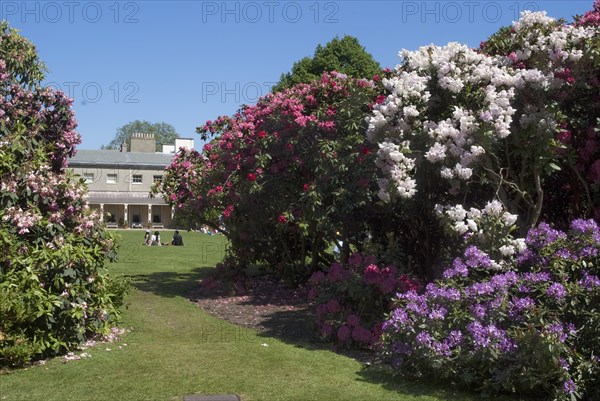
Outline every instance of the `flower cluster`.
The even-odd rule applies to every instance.
[[[459,43],[451,43],[444,47],[428,46],[413,52],[402,50],[402,62],[395,77],[383,80],[384,86],[390,94],[381,104],[375,105],[367,132],[368,140],[373,141],[383,138],[378,155],[378,165],[385,175],[385,179],[379,181],[381,199],[388,200],[393,187],[401,197],[409,198],[416,192],[415,181],[412,174],[415,165],[414,152],[418,150],[428,162],[439,165],[439,175],[457,186],[456,181],[469,180],[473,174],[473,167],[486,152],[482,139],[502,139],[510,134],[510,127],[515,110],[510,102],[514,96],[514,74],[497,59],[481,54]],[[464,98],[463,102],[440,105],[440,98],[445,96],[450,99]],[[431,115],[441,115],[443,119],[431,119]],[[425,148],[413,148],[416,143]],[[448,107],[443,112],[439,107]]]
[[[482,210],[472,207],[468,211],[461,205],[446,206],[436,205],[436,211],[441,220],[445,222],[454,233],[460,235],[463,246],[467,248],[475,245],[482,248],[490,260],[490,267],[500,271],[503,264],[511,261],[513,257],[521,254],[525,251],[526,245],[525,239],[512,237],[511,233],[519,216],[507,212],[501,202],[493,200],[486,204]],[[450,275],[451,270],[445,272]]]
[[[526,261],[515,260],[501,271],[490,269],[490,259],[475,247],[471,247],[444,272],[444,279],[428,284],[423,292],[411,291],[398,294],[395,305],[383,327],[387,355],[395,366],[407,375],[438,375],[482,388],[533,393],[550,391],[558,399],[569,399],[573,388],[582,396],[597,387],[600,365],[594,355],[599,343],[598,315],[592,310],[600,298],[600,288],[598,251],[600,247],[600,232],[594,220],[574,220],[567,234],[543,224],[529,232],[526,239],[528,257]],[[543,372],[536,371],[536,366],[544,366]]]
[[[390,309],[391,294],[418,289],[418,283],[402,273],[401,275],[394,266],[379,267],[373,256],[363,256],[356,252],[350,257],[347,265],[343,265],[337,262],[333,263],[327,272],[315,272],[310,279],[311,286],[308,297],[315,302],[315,309],[318,334],[322,339],[333,341],[342,346],[354,345],[360,347],[371,347],[379,341],[384,314]]]

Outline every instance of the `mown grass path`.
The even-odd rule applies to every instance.
[[[124,313],[123,326],[131,331],[116,343],[104,344],[85,350],[92,357],[65,363],[59,357],[44,364],[0,375],[0,400],[15,401],[103,401],[182,400],[185,394],[239,394],[244,401],[283,401],[390,400],[407,401],[474,400],[478,398],[428,388],[422,384],[404,384],[371,370],[363,370],[361,364],[356,361],[329,351],[299,344],[288,344],[276,338],[264,337],[251,330],[239,327],[209,316],[185,298],[203,275],[221,259],[226,244],[222,237],[183,232],[185,247],[141,247],[143,232],[136,230],[119,231],[123,238],[119,262],[109,266],[113,274],[131,275],[134,289],[128,299],[129,307]],[[170,240],[171,233],[163,231],[163,241]]]

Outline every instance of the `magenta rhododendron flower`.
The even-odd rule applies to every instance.
[[[364,275],[364,277],[365,283],[373,285],[373,284],[377,284],[379,280],[379,276],[380,272],[378,267],[376,265],[372,264],[365,268]]]
[[[233,212],[234,206],[232,205],[228,205],[223,212],[223,216],[227,218],[229,218],[230,217],[232,212]]]

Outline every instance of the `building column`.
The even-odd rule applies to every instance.
[[[125,223],[129,226],[130,223],[128,217],[128,205],[126,202],[124,205],[124,219]]]
[[[148,204],[148,211],[147,220],[147,224],[152,224],[152,204]]]
[[[104,222],[104,205],[102,202],[100,205],[100,222]]]

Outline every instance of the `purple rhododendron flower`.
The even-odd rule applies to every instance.
[[[598,226],[596,222],[592,219],[587,220],[581,219],[575,219],[571,224],[570,228],[575,232],[583,234],[593,234],[598,233]]]
[[[446,308],[442,306],[437,306],[439,307],[431,308],[431,312],[430,312],[428,317],[432,320],[442,320],[446,317],[447,313],[448,312]]]
[[[488,311],[484,305],[477,303],[479,304],[472,305],[470,308],[472,315],[478,319],[483,319]]]
[[[511,305],[513,311],[518,312],[522,312],[522,311],[527,309],[531,309],[535,306],[535,302],[532,298],[528,297],[521,298],[515,297],[510,302],[510,307]]]
[[[546,295],[560,299],[564,298],[566,296],[566,292],[565,288],[562,284],[558,283],[552,283],[548,288],[546,292]]]
[[[465,264],[470,267],[480,267],[489,268],[491,265],[491,260],[488,255],[484,252],[480,250],[475,246],[470,246],[464,251]]]
[[[536,273],[525,273],[523,276],[526,282],[533,284],[534,283],[545,282],[550,280],[551,276],[549,273],[545,272],[538,272]]]
[[[488,282],[484,282],[480,283],[476,282],[466,289],[466,293],[470,296],[475,296],[488,295],[494,293],[495,290],[493,286]]]
[[[535,249],[540,249],[560,239],[565,239],[567,235],[563,232],[558,230],[553,229],[549,224],[545,223],[540,223],[537,228],[530,229],[525,240],[528,247]]]
[[[384,323],[384,330],[387,330],[390,326],[399,329],[405,328],[412,327],[413,322],[406,311],[401,308],[396,308],[392,313],[391,318]]]
[[[514,272],[511,271],[493,276],[490,282],[497,290],[505,290],[509,287],[517,283],[519,279],[518,275]]]
[[[563,390],[568,394],[572,394],[576,392],[577,388],[577,387],[573,380],[569,379],[563,383]]]
[[[583,279],[579,280],[578,283],[581,286],[587,289],[587,290],[591,290],[595,288],[600,286],[600,280],[597,276],[593,275],[589,275],[587,272],[583,272]]]
[[[457,330],[451,330],[446,340],[451,348],[461,344],[463,340],[463,335],[461,331]]]
[[[423,346],[430,347],[432,343],[432,339],[431,335],[427,332],[425,331],[421,331],[423,332],[418,333],[415,338],[416,343]]]
[[[550,324],[547,328],[547,332],[556,336],[561,343],[565,341],[567,338],[567,333],[565,333],[563,324],[559,323],[552,323],[554,324]]]

